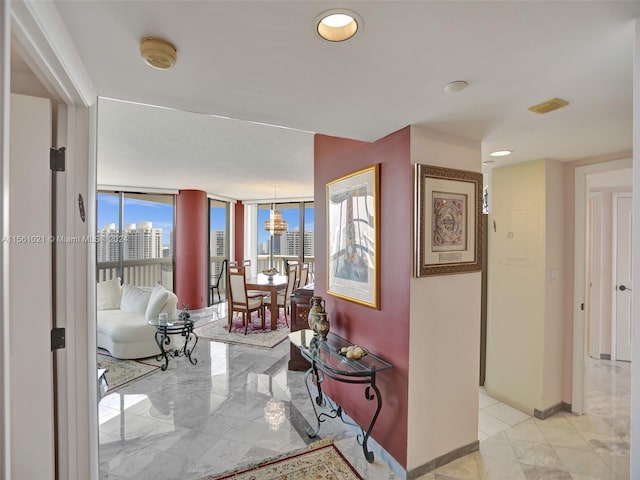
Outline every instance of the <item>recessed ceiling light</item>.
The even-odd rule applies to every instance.
[[[152,37],[146,37],[141,40],[140,47],[140,53],[147,64],[155,68],[162,69],[168,69],[174,66],[177,60],[177,51],[174,45],[160,38]]]
[[[319,36],[324,39],[331,42],[341,42],[352,38],[358,31],[361,27],[362,22],[356,13],[348,10],[340,9],[333,9],[322,13],[315,18],[315,27]]]
[[[463,90],[468,85],[466,81],[460,81],[462,80],[458,81],[454,81],[449,83],[444,86],[444,90],[449,93],[456,92]]]
[[[513,153],[511,150],[499,150],[490,153],[490,156],[495,157],[500,157],[509,155]]]

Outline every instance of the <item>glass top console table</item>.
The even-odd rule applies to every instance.
[[[315,428],[311,427],[307,433],[313,439],[319,432],[321,423],[327,418],[339,418],[346,423],[350,423],[345,420],[343,416],[344,411],[340,405],[333,406],[330,400],[331,412],[328,414],[323,412],[318,413],[316,406],[325,406],[328,402],[322,391],[322,386],[325,376],[340,382],[366,385],[364,393],[365,399],[369,401],[377,401],[376,409],[370,421],[366,431],[358,426],[362,432],[358,437],[358,442],[362,445],[365,458],[370,464],[374,459],[374,454],[367,446],[367,442],[382,407],[382,400],[381,393],[376,384],[376,373],[392,368],[392,365],[375,355],[368,353],[359,359],[349,359],[340,353],[343,347],[350,347],[352,343],[330,332],[326,341],[322,341],[312,330],[305,329],[289,333],[290,342],[299,349],[303,357],[312,364],[305,376],[305,384],[316,416],[317,424]],[[317,388],[317,394],[314,400],[310,387],[309,377]]]

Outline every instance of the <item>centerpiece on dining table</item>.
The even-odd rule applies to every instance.
[[[273,282],[273,277],[279,273],[277,269],[273,267],[267,269],[262,271],[263,274],[267,276],[268,280],[270,283]]]

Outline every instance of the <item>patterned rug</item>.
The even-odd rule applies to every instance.
[[[280,458],[270,460],[254,466],[244,468],[219,476],[206,477],[201,480],[223,480],[227,479],[242,480],[300,480],[304,479],[323,480],[364,480],[335,446],[332,442],[331,444],[315,447],[311,446],[306,450]]]
[[[240,315],[234,317],[231,333],[228,330],[228,324],[226,318],[213,321],[195,328],[194,330],[200,338],[205,338],[210,340],[233,344],[246,345],[269,349],[274,347],[287,338],[289,333],[289,329],[286,324],[284,317],[280,317],[277,322],[277,330],[270,330],[270,320],[268,314],[265,323],[265,329],[261,329],[261,320],[253,318],[249,325],[247,335],[244,334],[244,329]]]
[[[131,383],[158,371],[160,362],[155,361],[154,357],[138,360],[124,360],[114,358],[104,351],[98,351],[98,368],[106,368],[107,370],[105,377],[108,385],[106,393],[110,393]]]

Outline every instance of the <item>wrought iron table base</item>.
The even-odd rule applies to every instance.
[[[305,375],[305,385],[311,401],[317,423],[315,428],[311,427],[307,430],[307,435],[311,438],[316,437],[320,430],[321,424],[328,418],[332,419],[339,418],[346,424],[354,426],[360,429],[361,433],[357,435],[357,443],[362,446],[365,459],[371,464],[374,460],[374,455],[373,451],[369,450],[367,443],[382,406],[382,401],[380,392],[375,383],[375,372],[371,373],[370,378],[355,379],[334,375],[322,370],[319,370],[315,362],[312,362],[312,367],[308,369]],[[367,385],[364,392],[365,398],[370,401],[375,399],[377,402],[376,410],[370,421],[366,431],[356,424],[345,419],[342,413],[346,413],[340,405],[335,404],[322,392],[322,385],[325,375],[337,381],[354,384],[362,384]],[[316,405],[324,407],[328,402],[331,409],[330,413],[318,412]],[[312,381],[317,387],[317,394],[314,399],[310,386],[309,377],[313,377]]]
[[[180,327],[172,326],[164,326],[158,325],[155,335],[156,342],[161,352],[155,357],[157,361],[165,360],[160,370],[166,371],[170,356],[175,357],[186,356],[192,365],[197,365],[197,359],[192,356],[198,341],[198,336],[193,330],[193,324],[186,324]],[[182,347],[166,351],[165,346],[171,344],[170,335],[176,335],[179,334],[185,339]],[[189,344],[193,339],[193,345],[189,348]]]

